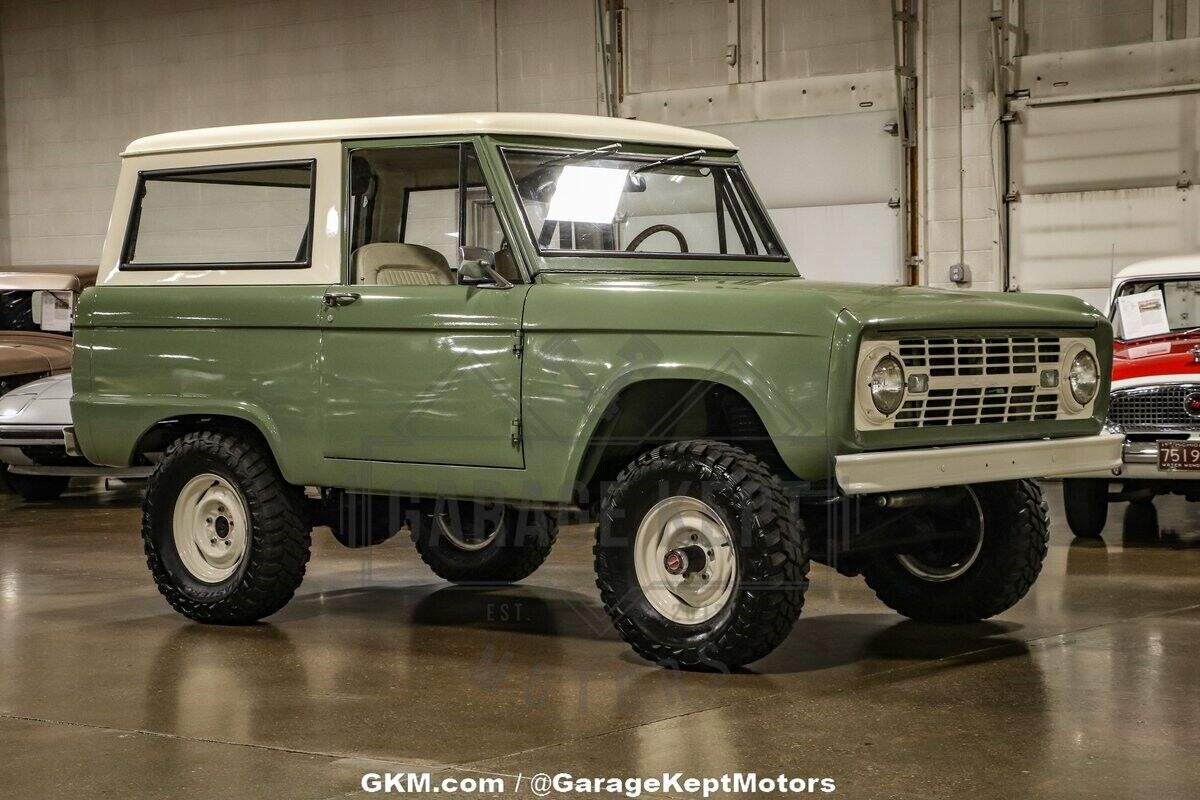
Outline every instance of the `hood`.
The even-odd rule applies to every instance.
[[[838,316],[847,311],[862,327],[883,330],[958,328],[1069,328],[1090,329],[1108,324],[1102,313],[1080,300],[1070,296],[991,292],[968,292],[927,288],[820,282],[798,278],[702,276],[628,276],[556,273],[539,275],[539,282],[551,290],[531,293],[526,316],[528,326],[561,329],[602,329],[620,328],[647,331],[702,331],[716,333],[827,334]]]
[[[72,395],[72,385],[70,373],[64,373],[29,382],[0,397],[0,424],[70,424],[69,402]]]
[[[1145,383],[1154,378],[1161,378],[1181,380],[1200,380],[1200,359],[1193,351],[1200,347],[1200,332],[1188,332],[1174,335],[1155,337],[1127,342],[1114,341],[1113,388],[1120,388],[1121,383]]]
[[[1060,295],[949,290],[914,286],[887,286],[790,280],[788,289],[823,293],[868,327],[880,329],[959,327],[1093,327],[1105,318],[1092,307],[1078,298]]]
[[[0,331],[0,376],[17,375],[42,372],[56,372],[67,369],[70,365],[72,341],[69,336],[48,333],[20,331]]]

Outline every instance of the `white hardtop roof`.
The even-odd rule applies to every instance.
[[[1200,254],[1194,254],[1150,259],[1132,264],[1119,271],[1114,278],[1114,284],[1134,278],[1166,277],[1188,275],[1200,275]]]
[[[171,152],[365,138],[474,134],[508,134],[640,143],[729,151],[738,149],[729,140],[711,133],[656,123],[617,118],[573,114],[488,112],[418,115],[271,123],[199,129],[152,135],[132,141],[123,154],[127,156]]]

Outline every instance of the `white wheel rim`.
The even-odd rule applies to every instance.
[[[455,548],[469,552],[476,552],[484,549],[494,541],[504,528],[507,521],[507,509],[502,509],[500,518],[495,524],[493,530],[481,539],[469,541],[458,533],[455,525],[447,512],[435,514],[434,519],[440,535],[450,542]],[[466,526],[467,520],[461,518],[459,527]],[[471,524],[476,524],[472,515]]]
[[[634,544],[634,566],[640,587],[655,610],[671,621],[689,625],[700,624],[713,618],[728,604],[735,588],[737,572],[737,553],[730,532],[715,510],[701,501],[687,496],[674,496],[661,501],[648,511],[640,523]],[[697,553],[686,573],[672,572],[667,565],[668,555],[682,551]]]
[[[172,519],[174,542],[181,562],[190,575],[197,580],[206,583],[220,583],[233,575],[241,563],[247,550],[249,531],[249,518],[242,496],[228,481],[213,473],[203,473],[188,481],[177,496]]]
[[[897,554],[897,558],[902,567],[916,577],[926,581],[937,583],[950,581],[962,576],[974,565],[981,551],[985,533],[983,511],[975,491],[968,486],[963,487],[973,504],[974,511],[969,522],[976,522],[974,544],[966,556],[948,565],[935,565],[924,562],[918,556],[911,554]]]

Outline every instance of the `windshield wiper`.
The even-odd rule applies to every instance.
[[[598,158],[619,152],[622,147],[620,143],[613,143],[604,146],[585,151],[576,152],[544,162],[538,166],[541,168],[574,162],[590,160]]]
[[[706,155],[706,151],[702,149],[693,151],[674,156],[661,159],[642,166],[634,170],[632,174],[636,175],[648,171],[660,168],[664,166],[682,164],[687,164],[692,163],[702,158]]]

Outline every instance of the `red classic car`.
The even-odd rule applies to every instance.
[[[1123,501],[1151,504],[1157,494],[1182,494],[1189,500],[1200,500],[1200,255],[1156,259],[1131,265],[1115,275],[1109,304],[1115,337],[1110,425],[1121,429],[1126,437],[1122,466],[1109,473],[1079,475],[1062,481],[1068,526],[1077,537],[1099,537],[1104,527],[1109,503]]]

